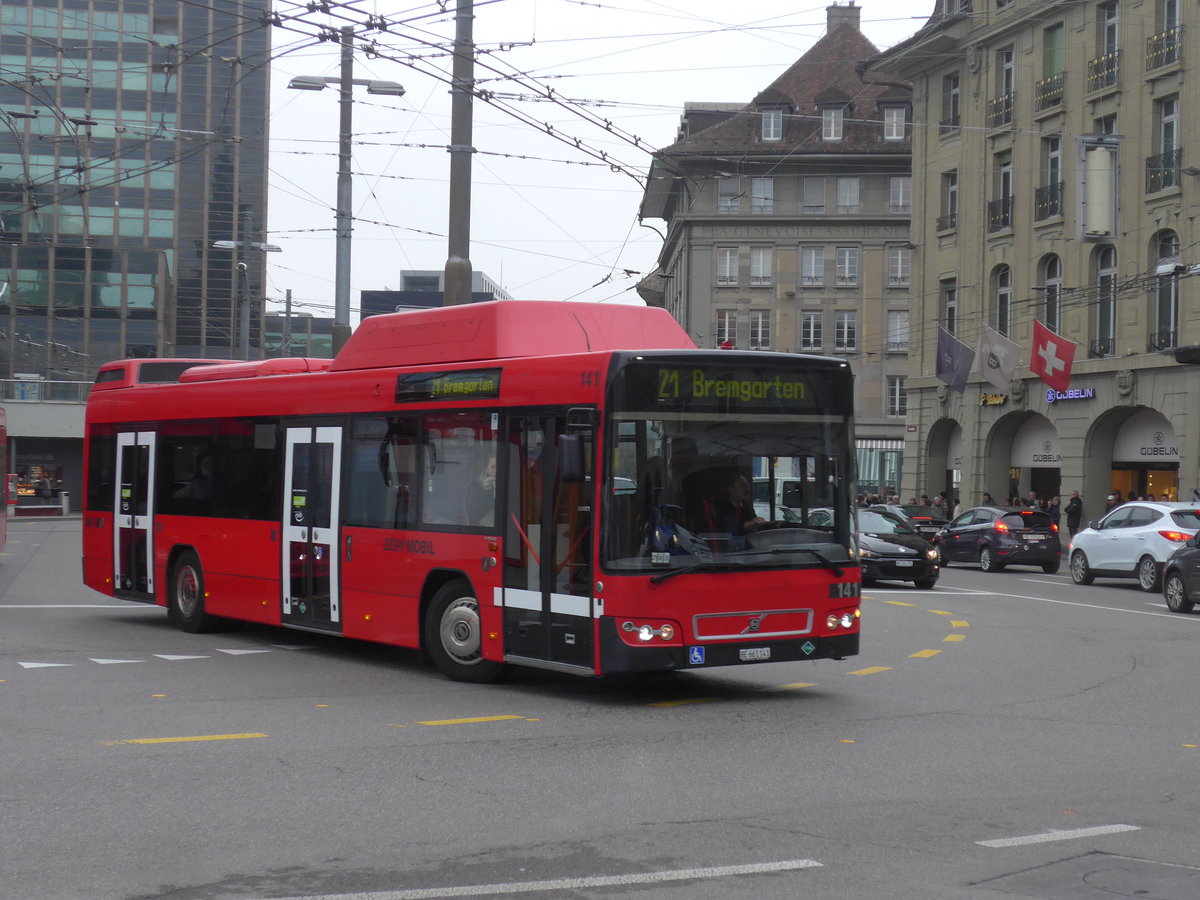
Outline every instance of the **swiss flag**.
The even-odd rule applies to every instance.
[[[1076,343],[1059,335],[1035,318],[1033,347],[1030,363],[1030,373],[1040,376],[1046,384],[1057,391],[1065,391],[1069,385],[1071,369],[1076,348]]]

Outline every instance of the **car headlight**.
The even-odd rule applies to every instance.
[[[859,547],[859,558],[876,558],[878,554],[865,547]]]
[[[930,548],[925,552],[926,558],[932,561],[937,560],[938,556],[938,552],[935,548]]]

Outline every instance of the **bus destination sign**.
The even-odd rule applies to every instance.
[[[689,364],[629,365],[624,372],[624,396],[620,404],[630,410],[674,408],[699,411],[710,410],[753,412],[801,412],[824,411],[835,413],[846,408],[850,398],[838,398],[829,386],[833,371],[792,366],[723,365],[700,362]]]
[[[455,401],[499,398],[500,392],[501,368],[429,372],[402,374],[397,377],[395,402]]]

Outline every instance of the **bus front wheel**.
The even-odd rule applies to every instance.
[[[205,613],[204,577],[199,558],[193,550],[187,550],[181,554],[174,564],[171,575],[168,613],[171,620],[182,630],[189,633],[201,633],[214,630],[218,619]]]
[[[454,580],[442,586],[432,598],[426,615],[425,626],[426,649],[435,665],[442,673],[455,680],[476,683],[492,682],[502,674],[502,663],[484,659],[482,652],[482,628],[478,602],[468,583],[462,580]]]

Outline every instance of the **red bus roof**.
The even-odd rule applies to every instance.
[[[481,303],[373,316],[364,320],[329,367],[331,371],[429,364],[615,350],[696,349],[696,345],[666,309],[578,302],[493,301]]]

